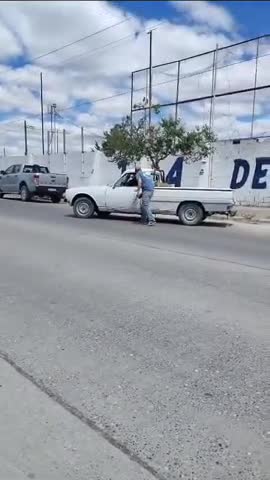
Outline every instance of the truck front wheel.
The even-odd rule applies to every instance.
[[[190,226],[195,226],[201,223],[204,219],[204,211],[202,207],[198,204],[192,202],[188,202],[181,205],[178,212],[179,219],[182,224]]]
[[[86,197],[80,197],[74,202],[73,209],[74,215],[78,218],[84,218],[84,219],[93,217],[95,213],[95,205],[93,201],[90,198]]]

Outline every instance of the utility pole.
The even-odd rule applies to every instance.
[[[56,104],[51,105],[53,106],[53,132],[54,138],[53,136],[54,142],[54,153],[56,153]]]
[[[84,127],[81,127],[81,153],[85,153],[84,150]]]
[[[47,134],[47,154],[50,155],[50,132],[48,129]]]
[[[260,38],[258,38],[257,43],[256,53],[255,70],[254,86],[253,97],[252,116],[251,124],[251,128],[250,137],[253,138],[254,132],[254,121],[255,117],[256,97],[257,80],[258,70],[258,64],[259,54],[260,42]]]
[[[63,129],[63,153],[66,154],[66,131],[67,130]]]
[[[211,97],[210,111],[209,126],[212,131],[214,129],[215,111],[216,90],[217,78],[218,56],[218,52],[219,48],[217,43],[213,56],[212,78]],[[212,152],[209,159],[208,164],[208,187],[212,187],[213,173],[213,161],[214,153]]]
[[[52,146],[53,130],[53,105],[51,105],[50,108],[50,136],[49,134],[50,142],[50,153],[52,153]]]
[[[24,121],[24,139],[25,149],[25,153],[24,153],[26,157],[28,154],[28,149],[27,134],[27,123],[25,119]]]
[[[56,124],[55,120],[56,116],[56,105],[55,103],[50,106],[50,133],[50,137],[51,153],[55,153],[56,151]]]
[[[134,82],[134,75],[132,71],[131,76],[131,89],[130,106],[130,115],[131,127],[132,129],[133,115],[133,98]]]
[[[176,96],[175,113],[175,123],[178,119],[178,107],[179,95],[179,91],[180,73],[180,61],[178,61],[177,70],[177,79],[176,92]]]
[[[151,122],[152,104],[152,30],[151,30],[148,32],[149,36],[149,115],[148,119],[149,123],[149,127],[151,126]]]
[[[43,80],[42,71],[40,74],[40,94],[41,112],[41,118],[42,136],[42,153],[44,156],[45,152],[44,135],[44,114],[43,97]]]
[[[3,155],[5,158],[6,154],[6,150],[4,146],[3,148]]]

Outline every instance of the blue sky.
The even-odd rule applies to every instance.
[[[217,2],[211,1],[211,4],[215,4],[223,6],[225,8],[232,14],[240,28],[240,34],[247,38],[263,35],[270,32],[270,2],[266,1],[221,1]],[[172,21],[175,17],[175,10],[172,6],[169,1],[116,1],[114,3],[120,6],[127,11],[146,18],[167,18]]]
[[[27,2],[15,0],[0,7],[0,152],[2,143],[8,152],[14,153],[23,151],[23,120],[36,128],[30,132],[32,152],[40,151],[40,70],[43,74],[45,114],[52,103],[56,103],[62,119],[57,119],[58,127],[67,129],[71,145],[80,145],[80,126],[84,127],[92,144],[102,136],[103,132],[130,112],[130,84],[131,72],[148,66],[149,56],[149,37],[147,33],[150,27],[156,26],[153,44],[153,65],[160,64],[192,56],[215,49],[216,45],[222,46],[269,33],[270,2],[254,1],[247,2],[181,1],[82,1]],[[233,66],[220,70],[218,77],[218,89],[224,91],[248,88],[254,81],[256,42],[220,55],[219,61]],[[218,132],[231,137],[247,136],[250,129],[249,125],[252,108],[252,93],[232,98],[217,100],[215,128]],[[211,87],[211,80],[207,72],[214,59],[206,56],[189,63],[183,63],[181,86],[181,100],[209,94]],[[176,72],[166,67],[155,73],[153,80],[153,94],[155,103],[168,103],[175,100]],[[269,107],[270,103],[270,89],[269,94],[265,90],[258,92],[256,99],[256,134],[268,131],[270,127]],[[192,126],[209,120],[209,104],[197,102],[181,108],[184,122]],[[258,75],[258,85],[270,84],[270,37],[268,43],[261,42]],[[148,95],[146,72],[136,77],[134,103],[139,103]],[[63,45],[67,45],[83,37],[88,37],[83,41],[62,50]],[[45,115],[45,130],[50,128],[49,116]],[[35,61],[40,55],[51,51],[55,52]],[[164,110],[166,116],[172,112]]]

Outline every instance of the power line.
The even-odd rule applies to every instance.
[[[35,62],[40,59],[45,57],[62,50],[78,43],[97,35],[122,24],[127,22],[131,20],[131,17],[128,17],[116,23],[99,30],[88,35],[80,38],[72,42],[65,44],[62,46],[53,50],[47,52],[31,59],[30,60],[31,63]],[[14,71],[14,69],[10,68],[6,70],[0,70],[0,73],[7,73],[10,71]],[[21,67],[24,67],[28,64],[26,64]]]
[[[127,91],[118,93],[110,96],[99,98],[95,100],[90,101],[90,100],[78,103],[78,104],[70,106],[60,109],[58,109],[58,112],[61,112],[71,110],[81,106],[92,104],[112,99],[129,94],[130,93],[130,89]],[[193,76],[195,76],[202,73],[206,73],[209,71],[207,66],[207,69],[203,71],[197,72],[192,72],[191,74],[187,74],[184,76],[179,77],[181,78],[189,78]],[[245,60],[237,62],[236,62],[218,67],[218,69],[224,68],[230,66],[243,63],[251,60],[249,59],[250,60]],[[158,86],[174,82],[176,81],[176,79],[172,79],[166,81],[153,84],[153,86]],[[135,92],[141,91],[145,89],[145,87],[141,87],[137,89],[134,89],[134,93]],[[270,55],[270,53],[262,55],[259,57],[265,57]],[[36,117],[38,116],[40,115],[36,115]]]
[[[87,55],[87,56],[91,57],[89,56],[95,55],[96,52],[107,48],[108,47],[114,44],[122,42],[127,39],[135,36],[137,34],[131,34],[114,41],[110,42],[107,44],[100,47],[98,47],[92,50],[89,51],[91,52],[84,52],[81,54],[75,55],[64,60],[64,61],[50,65],[49,66],[50,68],[55,66],[56,67],[60,66],[64,64],[69,63],[73,60],[77,58],[80,58]]]
[[[76,104],[76,106],[70,106],[62,109],[58,109],[59,112],[70,110],[76,108],[80,106],[96,103],[107,100],[122,96],[130,93],[130,91],[125,91],[127,92],[122,92],[106,97],[101,98],[91,101],[79,102],[81,103]]]
[[[108,26],[88,35],[80,38],[72,42],[65,44],[62,46],[31,59],[31,62],[33,62],[50,55],[54,53],[56,53],[64,49],[83,41],[106,31],[127,22],[131,20],[131,17],[128,17],[116,23]]]
[[[147,29],[145,29],[140,32],[135,32],[119,39],[110,42],[100,47],[98,47],[92,50],[90,50],[90,52],[86,51],[80,54],[69,57],[61,62],[49,65],[49,67],[57,66],[65,64],[72,60],[76,58],[79,58],[85,56],[85,55],[90,56],[94,55],[96,52],[107,48],[114,44],[121,43],[126,40],[130,38],[135,38],[135,39],[142,35],[144,33],[148,31],[148,27]],[[152,29],[164,24],[164,22],[159,22],[159,23],[155,25]]]
[[[130,89],[124,92],[120,92],[116,94],[90,101],[84,101],[77,104],[60,109],[57,111],[60,112],[71,110],[81,106],[88,105],[112,99],[129,94],[130,93]],[[203,73],[207,73],[209,71],[209,67],[206,67],[206,69],[184,75],[179,78],[189,78]],[[220,69],[251,61],[253,59],[248,59],[244,60],[237,61],[230,64],[223,65],[217,68]],[[176,81],[176,79],[172,79],[166,81],[153,84],[153,86],[158,86],[174,82]],[[134,90],[134,92],[141,91],[146,87],[142,87]],[[270,53],[265,53],[267,54],[260,55],[259,58],[265,57],[270,55]],[[40,115],[36,115],[37,118]],[[163,73],[165,72],[160,72]]]

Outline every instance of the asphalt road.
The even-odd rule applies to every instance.
[[[73,218],[69,206],[40,203],[23,204],[19,201],[3,199],[0,203],[0,468],[1,478],[14,479],[36,478],[92,480],[186,479],[191,480],[268,480],[270,463],[267,458],[270,427],[267,418],[269,399],[269,347],[270,227],[207,223],[202,226],[191,228],[165,221],[152,228],[140,226],[135,218],[120,218],[81,220]]]

